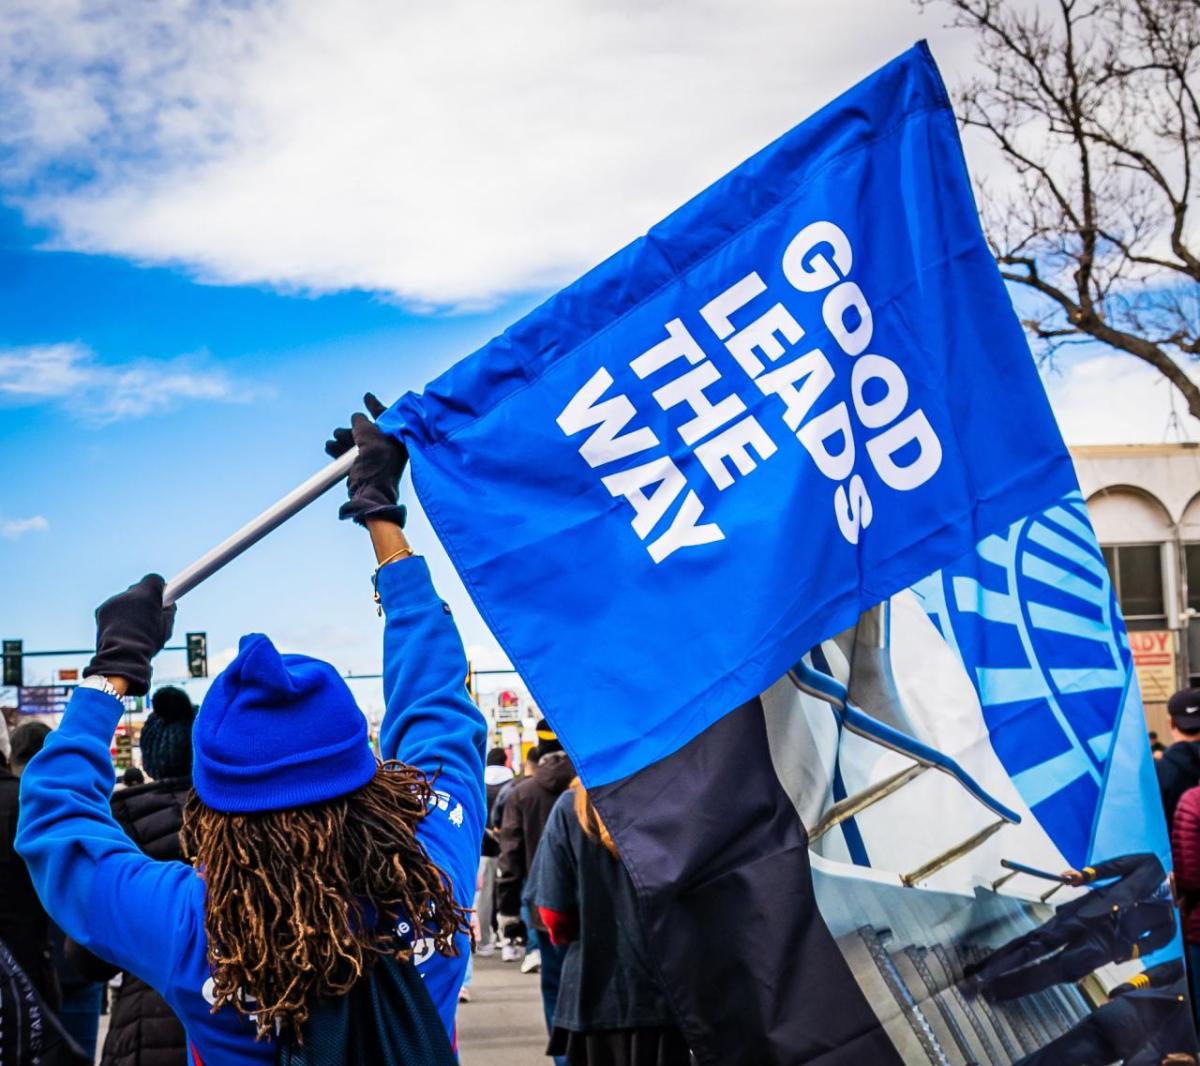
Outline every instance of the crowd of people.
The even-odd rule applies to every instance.
[[[4,1064],[143,1066],[405,1062],[450,1066],[456,1061],[456,1015],[470,996],[472,957],[496,955],[539,980],[549,1056],[557,1066],[686,1066],[693,1059],[659,983],[639,917],[635,889],[608,828],[558,738],[544,719],[518,773],[504,747],[485,752],[487,724],[465,690],[466,660],[452,617],[406,537],[397,488],[407,460],[403,446],[360,413],[326,445],[334,457],[358,447],[341,516],[367,528],[377,566],[371,579],[383,626],[385,716],[373,749],[363,716],[335,668],[319,659],[280,652],[263,633],[243,637],[235,660],[214,679],[199,710],[178,687],[158,687],[140,737],[142,770],[127,769],[117,785],[108,748],[127,696],[150,694],[153,658],[171,636],[175,609],[163,602],[164,581],[151,574],[97,609],[97,650],[56,731],[36,721],[0,731],[0,1057]],[[1187,689],[1169,701],[1172,743],[1156,752],[1156,767],[1171,838],[1193,1004],[1200,999],[1200,689]],[[970,978],[996,998],[1028,992],[1031,958],[1050,960],[1035,973],[1044,982],[1135,952],[1075,944],[1074,910],[1067,905],[1047,924],[998,951]],[[1109,878],[1139,906],[1152,896],[1137,879],[1156,885],[1166,876],[1156,856],[1131,856],[1073,876]],[[1168,917],[1137,943],[1149,951],[1174,935],[1174,907]],[[99,1020],[107,998],[110,1025],[101,1043]]]
[[[366,527],[375,556],[374,597],[383,618],[385,716],[374,749],[349,690],[332,665],[303,655],[281,654],[264,634],[244,636],[234,661],[214,679],[199,710],[178,687],[158,687],[140,736],[141,769],[129,767],[116,782],[109,747],[127,696],[150,695],[153,660],[173,631],[175,607],[164,603],[162,578],[151,574],[97,608],[96,652],[55,731],[34,721],[0,733],[0,1057],[4,1064],[151,1066],[405,1062],[444,1066],[456,1062],[456,1011],[468,999],[472,955],[500,953],[540,979],[547,1032],[546,1055],[572,1066],[674,1066],[690,1060],[638,938],[632,884],[563,747],[545,721],[519,775],[502,748],[485,755],[486,722],[465,691],[466,661],[450,611],[433,589],[427,567],[407,541],[397,487],[408,460],[403,446],[359,413],[326,444],[333,457],[358,447],[340,516]],[[102,1042],[99,1021],[107,999],[109,1023]],[[383,407],[367,396],[372,417]]]

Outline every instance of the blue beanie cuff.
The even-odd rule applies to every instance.
[[[275,763],[249,766],[223,765],[211,759],[197,760],[194,767],[193,786],[201,801],[211,809],[226,813],[254,813],[310,805],[338,798],[362,788],[373,778],[379,764],[369,746],[362,737],[354,736],[351,743],[329,748],[312,750]]]

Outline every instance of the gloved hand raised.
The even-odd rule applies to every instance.
[[[172,633],[176,610],[175,605],[163,606],[164,579],[158,574],[148,574],[125,591],[105,600],[95,612],[97,627],[97,652],[84,671],[85,678],[96,674],[127,679],[129,695],[139,696],[148,693],[151,676],[151,660],[164,646]]]
[[[349,473],[348,482],[349,501],[340,508],[338,517],[366,525],[366,520],[387,520],[403,527],[406,517],[406,507],[397,505],[399,482],[408,461],[408,452],[399,440],[379,429],[371,419],[378,418],[387,408],[370,392],[363,399],[371,420],[361,413],[352,415],[350,428],[338,427],[324,448],[332,458],[338,458],[356,444],[359,451]]]

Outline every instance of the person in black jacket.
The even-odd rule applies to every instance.
[[[164,861],[183,861],[179,839],[183,808],[191,788],[192,745],[191,732],[196,710],[185,692],[170,686],[157,689],[152,700],[153,710],[143,726],[140,743],[144,768],[154,781],[115,792],[110,803],[114,817],[137,846],[150,857]],[[112,1004],[109,1031],[102,1053],[101,1066],[184,1066],[188,1061],[186,1036],[182,1025],[158,992],[135,976],[126,972]],[[69,956],[79,970],[96,980],[108,980],[119,971],[75,945],[68,944]]]
[[[547,1053],[563,1057],[569,1066],[688,1066],[691,1056],[655,972],[652,950],[644,936],[634,885],[621,862],[616,845],[578,777],[553,807],[535,857],[527,893],[548,931],[549,942],[566,952]]]
[[[1080,980],[1104,964],[1140,958],[1170,943],[1176,932],[1175,907],[1163,865],[1156,855],[1148,853],[1124,856],[1063,875],[1068,884],[1081,885],[1112,881],[1058,907],[1053,917],[1041,926],[1003,945],[969,972],[967,991],[981,991],[991,999],[1006,1000],[1038,992],[1058,983]]]
[[[0,1062],[6,1066],[90,1066],[91,1060],[68,1035],[6,946],[0,940]]]
[[[18,727],[12,734],[10,748],[13,768],[0,764],[0,938],[7,946],[16,964],[27,977],[43,1002],[56,1012],[60,1005],[60,990],[51,952],[49,919],[35,892],[24,861],[14,850],[19,811],[19,782],[17,773],[39,749],[50,729],[39,722],[30,722]]]
[[[1176,806],[1183,793],[1200,783],[1200,688],[1188,688],[1175,693],[1168,702],[1168,713],[1170,717],[1170,730],[1173,742],[1154,763],[1168,826],[1172,823]]]
[[[1105,1066],[1119,1061],[1127,1066],[1157,1066],[1172,1054],[1189,1056],[1196,1051],[1196,1039],[1191,1020],[1183,962],[1177,959],[1151,967],[1110,991],[1110,1002],[1101,1006],[1064,1034],[1020,1061],[1019,1066]]]
[[[573,765],[547,722],[543,718],[536,726],[540,756],[532,776],[524,778],[513,786],[505,800],[500,835],[501,849],[497,882],[497,908],[501,933],[509,939],[524,937],[525,922],[521,919],[522,893],[537,847],[554,804],[576,776]],[[565,950],[553,945],[536,915],[529,914],[530,924],[537,928],[541,987],[547,1031],[551,1030]]]

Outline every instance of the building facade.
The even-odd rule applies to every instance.
[[[1165,702],[1178,687],[1200,683],[1200,445],[1184,443],[1156,445],[1082,446],[1071,449],[1079,481],[1126,620],[1150,728],[1167,742]]]

